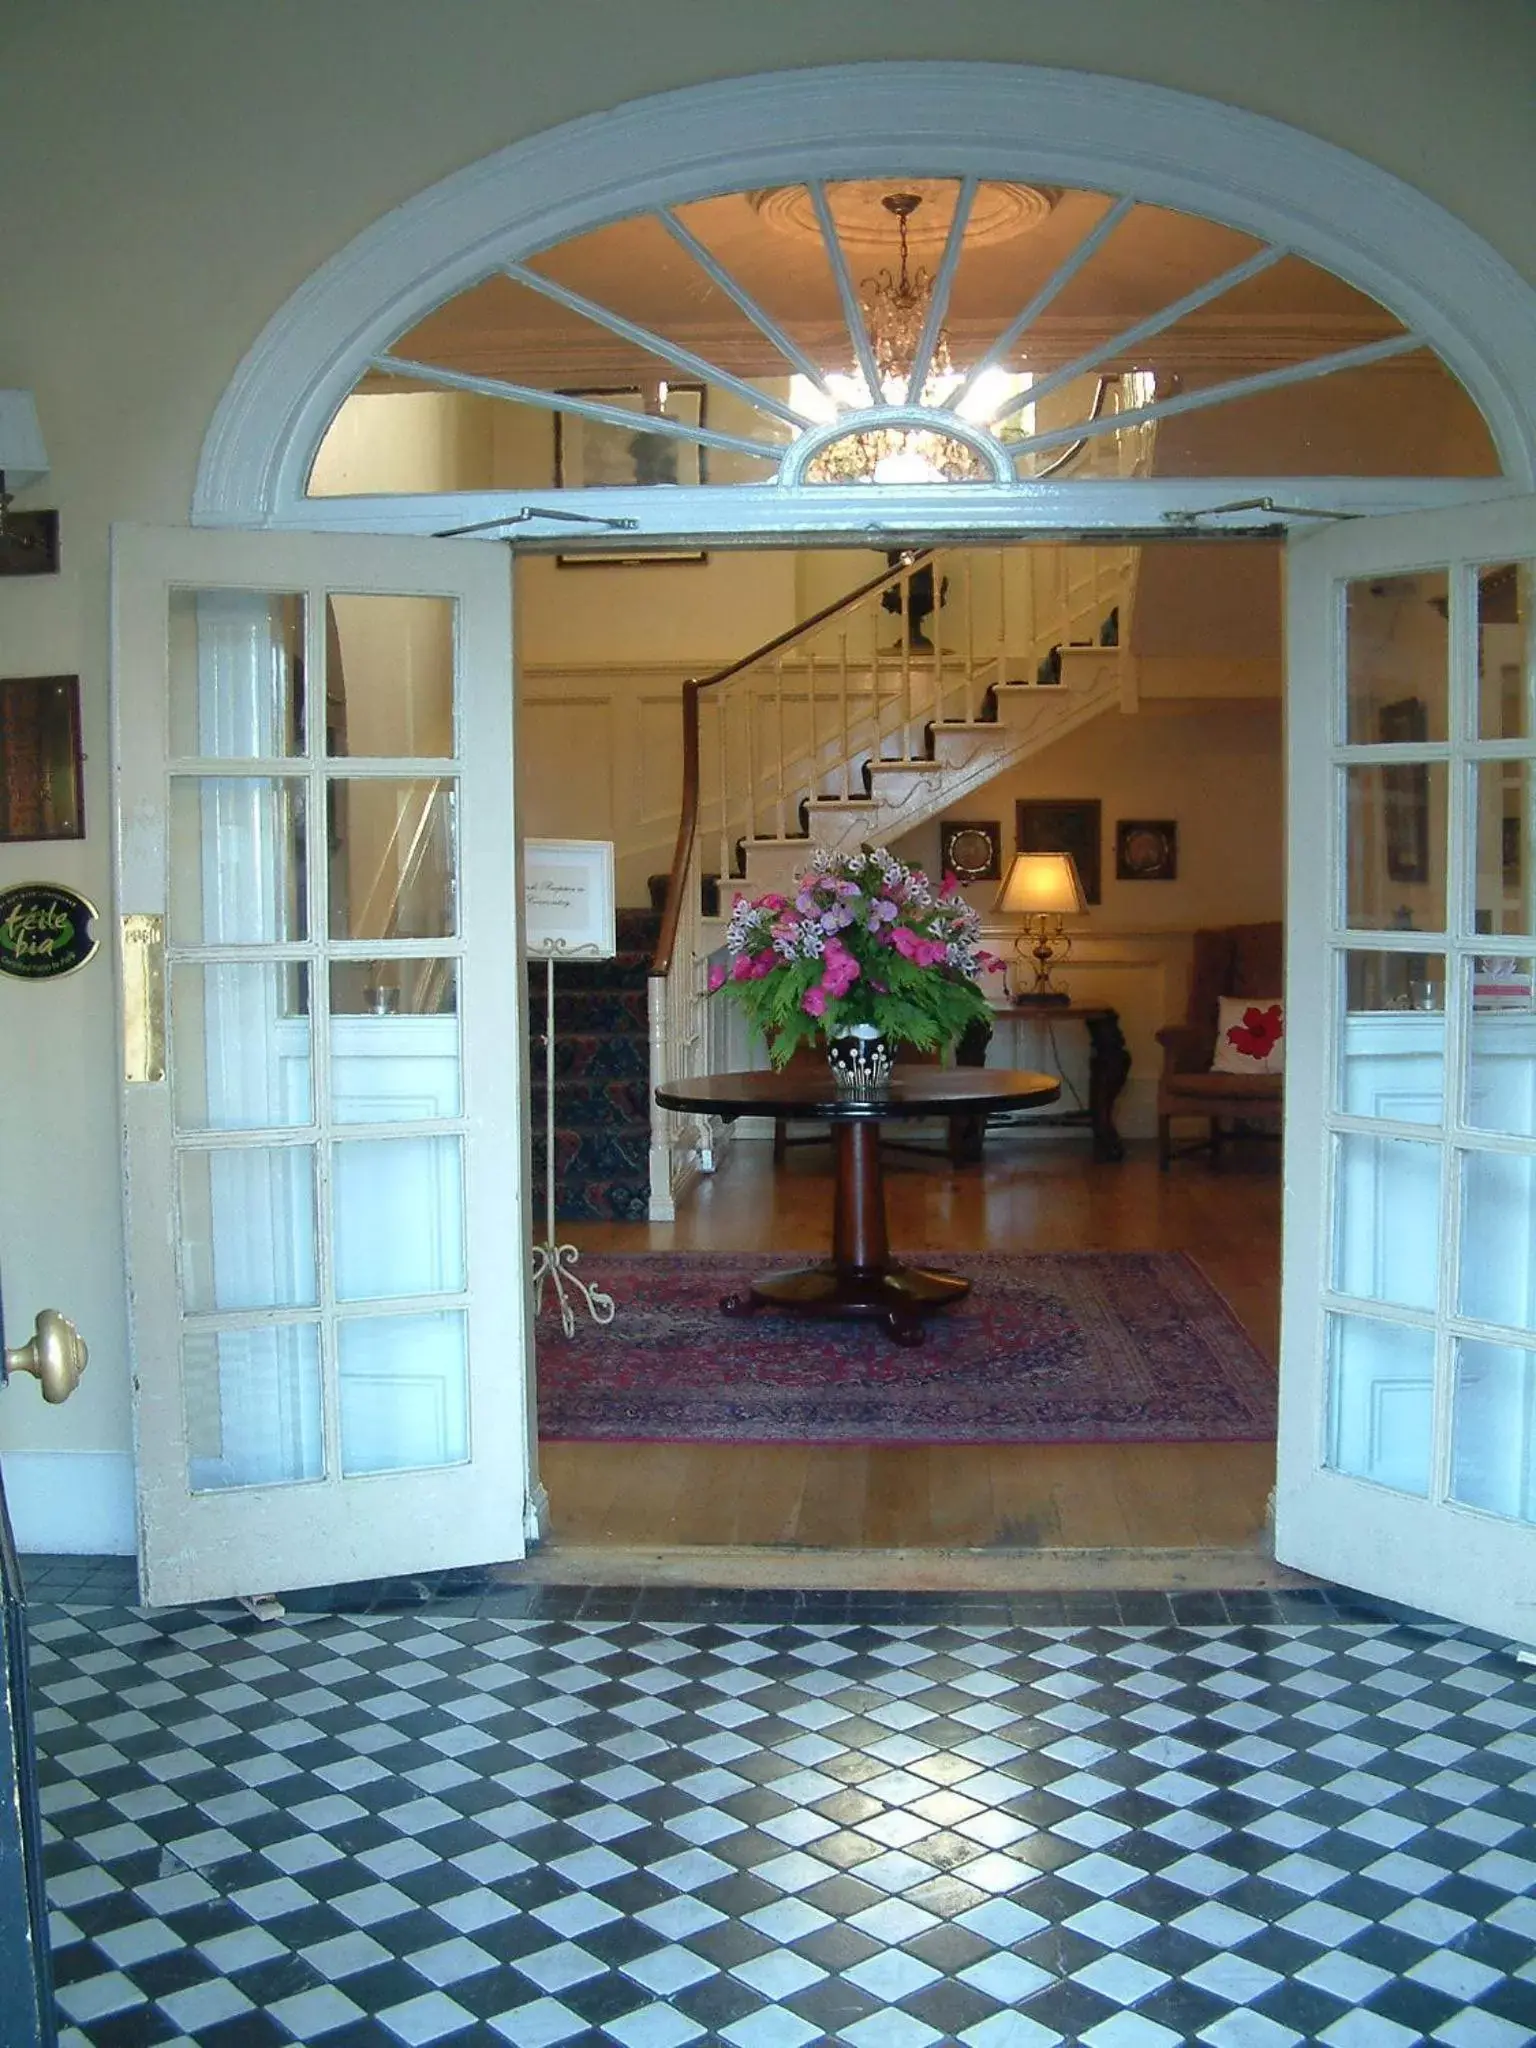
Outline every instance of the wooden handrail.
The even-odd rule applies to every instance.
[[[683,683],[683,780],[679,826],[660,929],[650,966],[650,974],[664,976],[670,971],[683,900],[683,887],[691,857],[697,827],[700,769],[698,694],[705,684],[691,677]]]
[[[852,590],[798,622],[783,633],[767,641],[744,657],[702,679],[699,688],[715,686],[746,670],[845,610],[855,608],[867,597],[902,578],[931,557],[935,550],[926,548],[903,553],[904,561]]]
[[[901,563],[864,582],[736,661],[701,679],[687,679],[683,686],[683,782],[678,832],[658,937],[649,970],[652,976],[665,976],[671,969],[682,906],[684,885],[697,831],[700,773],[699,698],[703,691],[724,683],[821,626],[830,619],[863,603],[867,598],[900,581],[934,554],[933,548],[905,552]]]

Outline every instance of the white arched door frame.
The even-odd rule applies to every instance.
[[[894,535],[1092,535],[1108,528],[1152,534],[1237,498],[1271,497],[1316,517],[1519,497],[1536,487],[1536,291],[1461,222],[1411,187],[1347,152],[1247,112],[1123,80],[1008,66],[891,64],[767,75],[665,94],[531,138],[437,185],[358,236],[278,311],[232,379],[206,437],[191,514],[196,525],[423,533],[498,518],[537,546],[563,532],[513,494],[306,500],[304,478],[330,421],[368,363],[436,305],[497,268],[624,214],[761,184],[906,174],[1030,180],[1101,189],[1219,220],[1324,267],[1383,303],[1457,375],[1487,421],[1503,472],[1498,478],[1281,478],[854,488],[773,486],[559,494],[559,508],[624,520],[636,544],[841,538],[886,547]],[[1302,1390],[1290,1369],[1292,1468],[1323,1466],[1315,1385]],[[1309,1567],[1392,1592],[1390,1570],[1354,1560],[1329,1541]],[[1451,1548],[1443,1573],[1414,1598],[1470,1614],[1476,1594],[1452,1587],[1459,1553]],[[1290,1192],[1287,1241],[1318,1234],[1317,1201]],[[1300,1561],[1312,1531],[1288,1505],[1284,1555]],[[1318,904],[1293,889],[1293,937],[1311,937]],[[1328,744],[1316,720],[1295,743],[1307,760]],[[1302,1091],[1302,1116],[1323,1110],[1316,1072]],[[1522,534],[1528,503],[1498,508]],[[1499,1606],[1475,1614],[1481,1625],[1509,1627]],[[1298,1267],[1286,1277],[1291,1292],[1317,1276]],[[1200,526],[1254,524],[1251,510]],[[1305,1318],[1291,1303],[1287,1319],[1306,1344]],[[1522,1561],[1534,1531],[1521,1525]]]
[[[969,175],[1105,189],[1216,219],[1321,265],[1382,302],[1444,360],[1482,410],[1504,469],[1501,479],[1275,479],[1272,495],[1321,510],[1383,510],[1500,495],[1536,486],[1536,291],[1463,223],[1404,182],[1336,146],[1247,111],[1133,81],[1014,65],[896,62],[765,74],[661,94],[533,136],[444,180],[375,223],[311,277],[274,316],[233,377],[205,438],[191,512],[195,524],[428,532],[527,509],[516,494],[308,501],[304,478],[331,419],[369,361],[439,303],[499,267],[626,213],[805,176]],[[1189,484],[1163,479],[1124,484],[803,487],[601,492],[591,509],[671,540],[805,534],[1089,531],[1107,526],[1155,527],[1168,510],[1199,511],[1231,500],[1232,478]],[[583,494],[564,492],[561,507],[577,510]]]

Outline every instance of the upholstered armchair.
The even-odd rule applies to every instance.
[[[1186,1019],[1156,1032],[1164,1062],[1157,1093],[1158,1163],[1166,1171],[1173,1156],[1171,1125],[1175,1118],[1200,1118],[1208,1124],[1208,1150],[1218,1160],[1225,1127],[1240,1124],[1278,1131],[1281,1126],[1283,1075],[1262,1073],[1229,1073],[1212,1071],[1221,996],[1257,999],[1280,997],[1283,987],[1283,925],[1278,922],[1196,930]]]

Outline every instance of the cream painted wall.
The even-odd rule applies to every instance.
[[[112,520],[184,521],[203,433],[233,370],[267,320],[319,265],[401,200],[516,139],[652,91],[774,67],[893,57],[1027,62],[1109,72],[1206,95],[1294,124],[1394,171],[1451,209],[1536,283],[1536,212],[1528,205],[1536,13],[1522,0],[1352,0],[1348,7],[1228,0],[953,0],[940,10],[928,0],[780,0],[771,10],[664,0],[630,11],[588,0],[446,8],[426,0],[135,0],[56,0],[0,16],[1,383],[35,391],[53,470],[22,502],[59,507],[64,567],[55,579],[0,584],[0,673],[79,673],[83,679],[88,839],[64,846],[0,846],[0,884],[38,875],[77,886],[110,913],[107,663],[107,531]],[[0,986],[6,1084],[0,1112],[0,1244],[11,1320],[21,1330],[45,1302],[70,1310],[90,1336],[94,1363],[71,1407],[46,1413],[24,1386],[0,1404],[0,1447],[128,1453],[131,1443],[119,1185],[115,1007],[107,954],[58,987]]]
[[[1097,799],[1101,806],[1102,901],[1072,923],[1075,944],[1066,983],[1078,999],[1110,1003],[1119,1010],[1132,1058],[1132,1076],[1119,1122],[1127,1135],[1146,1136],[1153,1127],[1153,1095],[1161,1058],[1153,1033],[1183,1014],[1191,931],[1202,926],[1265,921],[1283,916],[1285,842],[1281,705],[1269,701],[1159,702],[1130,715],[1110,711],[988,786],[951,815],[999,822],[1005,861],[1016,845],[1016,804],[1026,798]],[[1178,827],[1177,877],[1171,881],[1118,881],[1115,876],[1115,827],[1120,819],[1174,820]],[[941,819],[908,837],[899,850],[931,872],[939,872]],[[1008,934],[991,912],[995,884],[966,890],[992,932],[994,949],[1011,956]]]
[[[957,806],[952,815],[1000,822],[1005,858],[1015,847],[1016,804],[1022,799],[1098,799],[1102,808],[1102,899],[1080,922],[1084,935],[1179,929],[1278,918],[1283,910],[1284,835],[1281,706],[1270,702],[1160,703],[1131,714],[1107,712]],[[1178,877],[1167,882],[1115,880],[1114,831],[1119,819],[1175,820],[1179,826]],[[934,870],[938,869],[940,819],[910,835],[904,850]],[[979,908],[989,911],[994,887],[980,884],[967,892]]]

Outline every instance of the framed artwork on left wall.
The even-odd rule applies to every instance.
[[[0,841],[80,839],[85,837],[79,679],[76,675],[0,679]]]

